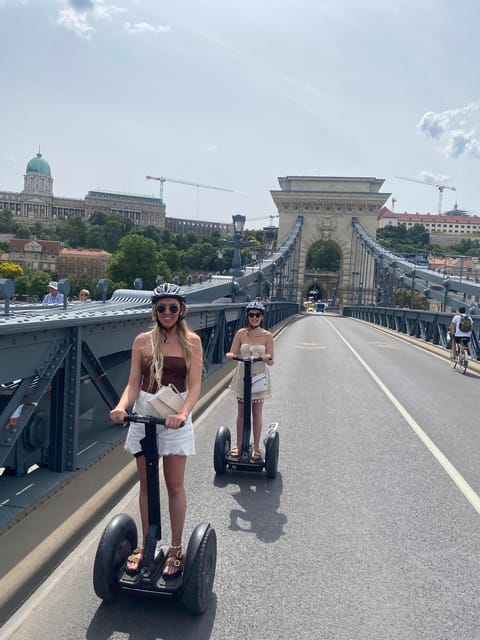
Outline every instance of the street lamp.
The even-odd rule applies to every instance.
[[[233,242],[234,250],[231,269],[230,271],[233,276],[240,277],[244,274],[241,269],[241,255],[240,250],[242,246],[240,240],[242,236],[246,219],[246,217],[240,214],[236,214],[232,216],[234,233],[233,236]]]

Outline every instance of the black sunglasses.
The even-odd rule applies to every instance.
[[[179,306],[175,304],[169,305],[162,304],[158,304],[156,307],[156,312],[160,313],[164,313],[167,309],[172,313],[175,314],[180,311],[180,307]]]
[[[259,312],[255,312],[257,313],[251,312],[250,312],[246,315],[250,318],[257,317],[255,318],[259,318],[263,315]]]

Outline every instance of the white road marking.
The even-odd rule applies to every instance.
[[[470,503],[476,511],[480,514],[480,497],[467,482],[454,466],[424,431],[402,404],[398,400],[367,363],[353,347],[333,325],[330,321],[326,321],[366,370],[414,432],[419,438],[453,481],[464,496]]]

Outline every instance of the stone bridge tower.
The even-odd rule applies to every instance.
[[[378,213],[391,194],[379,192],[384,180],[370,177],[330,177],[289,176],[278,178],[281,190],[272,190],[271,194],[278,210],[279,218],[278,245],[282,243],[298,216],[302,215],[304,219],[299,257],[298,292],[297,302],[301,303],[308,283],[305,274],[306,259],[310,248],[316,244],[330,242],[336,246],[341,258],[337,300],[341,308],[347,303],[346,296],[352,273],[356,270],[352,248],[352,218],[356,217],[365,229],[374,237],[378,226],[377,219]],[[364,285],[374,286],[372,282]]]

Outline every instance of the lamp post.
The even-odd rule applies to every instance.
[[[246,217],[240,214],[236,214],[232,216],[233,224],[233,240],[223,240],[221,241],[224,246],[233,245],[233,256],[231,266],[228,273],[234,277],[242,277],[244,274],[241,268],[241,248],[248,247],[252,247],[252,242],[240,242],[243,234]],[[221,260],[224,255],[221,245],[217,252],[217,257]]]
[[[243,275],[241,268],[241,255],[240,250],[242,245],[240,241],[243,233],[246,217],[240,214],[236,214],[232,216],[234,233],[233,236],[233,242],[234,250],[231,269],[230,271],[233,276],[238,277]]]

